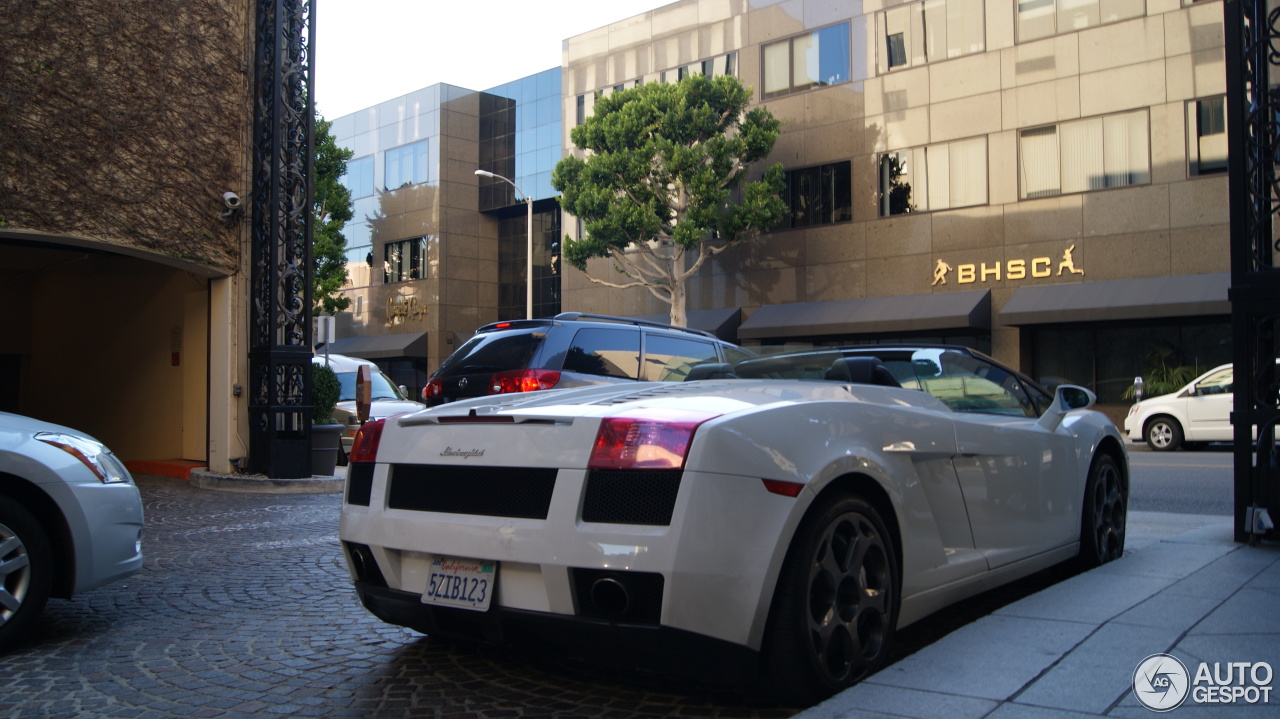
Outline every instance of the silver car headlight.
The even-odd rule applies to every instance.
[[[60,449],[75,457],[95,474],[104,484],[129,482],[129,474],[116,457],[103,445],[97,442],[83,437],[61,433],[42,432],[35,435],[35,439]]]

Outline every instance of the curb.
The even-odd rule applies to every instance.
[[[203,469],[197,469],[190,472],[189,483],[195,488],[222,491],[282,494],[323,493],[342,493],[345,483],[345,476],[314,476],[306,478],[286,479],[274,479],[259,475],[242,475],[213,473]]]

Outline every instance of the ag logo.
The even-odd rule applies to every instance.
[[[1189,692],[1190,676],[1184,664],[1177,658],[1167,654],[1154,654],[1143,660],[1136,668],[1133,677],[1133,687],[1134,695],[1143,706],[1155,712],[1167,712],[1179,707],[1185,700]]]

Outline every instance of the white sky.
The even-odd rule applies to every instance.
[[[481,91],[561,64],[563,39],[669,4],[668,0],[376,0],[316,0],[317,54],[315,60],[316,101],[319,113],[330,120],[437,83],[444,83]]]

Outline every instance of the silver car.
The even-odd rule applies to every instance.
[[[66,598],[128,576],[140,570],[143,512],[140,494],[126,468],[105,446],[88,435],[66,427],[0,411],[0,649],[11,644],[30,628],[50,597]]]
[[[373,361],[337,354],[318,354],[313,357],[313,364],[328,364],[335,373],[340,383],[339,399],[333,411],[334,419],[347,427],[341,438],[342,451],[339,458],[345,457],[350,452],[353,438],[360,426],[356,405],[356,374],[360,365],[369,365],[371,372],[371,404],[368,419],[381,419],[396,415],[425,409],[426,405],[406,398],[401,388],[396,386]]]

